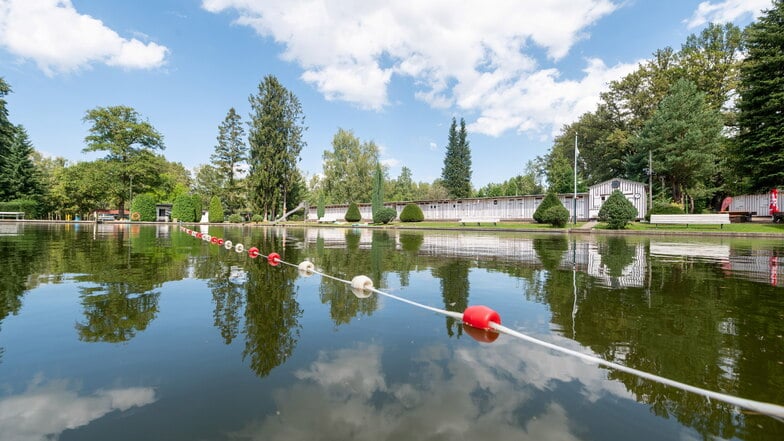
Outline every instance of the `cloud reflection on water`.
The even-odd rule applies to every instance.
[[[229,438],[238,440],[308,440],[312,439],[361,440],[404,439],[408,440],[467,439],[575,440],[584,438],[586,429],[569,415],[570,399],[589,405],[606,398],[636,406],[632,396],[620,382],[606,380],[606,370],[503,337],[494,345],[458,345],[456,349],[440,344],[424,347],[411,360],[396,360],[377,344],[362,344],[329,352],[322,351],[309,367],[294,373],[301,381],[288,389],[279,389],[274,394],[277,412],[252,422]],[[384,364],[395,364],[410,363],[402,378],[385,375]],[[554,336],[555,343],[574,348],[579,345],[570,340]],[[564,384],[576,385],[577,393],[566,391],[561,390]]]
[[[37,376],[23,393],[0,398],[0,440],[35,441],[57,439],[64,430],[83,426],[115,410],[121,411],[150,404],[156,401],[156,393],[152,387],[135,387],[97,390],[92,395],[80,395],[75,384],[66,380],[57,380],[45,381]]]

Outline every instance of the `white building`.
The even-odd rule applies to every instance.
[[[425,220],[455,221],[466,218],[495,218],[505,221],[530,221],[545,195],[512,196],[423,201],[412,201],[422,209]],[[577,193],[576,203],[573,194],[557,194],[558,198],[569,212],[572,220],[576,204],[577,219],[583,221],[597,217],[600,207],[613,190],[618,189],[629,199],[638,211],[638,218],[643,218],[647,210],[647,193],[645,184],[623,179],[614,179],[590,187],[588,193]],[[348,208],[346,204],[325,206],[325,218],[343,219]],[[372,219],[371,204],[357,204],[363,219]],[[408,202],[394,202],[385,204],[385,206],[395,208],[399,214]],[[316,209],[308,209],[308,220],[317,221]]]

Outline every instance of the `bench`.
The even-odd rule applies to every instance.
[[[326,216],[326,215],[318,219],[318,223],[335,223],[338,221],[337,220],[336,216]]]
[[[492,223],[493,225],[497,225],[497,223],[501,220],[498,218],[463,218],[458,221],[464,226],[468,223],[476,223],[478,227],[481,223]]]
[[[25,212],[0,212],[0,218],[9,218],[13,217],[16,220],[24,219],[25,215]]]
[[[720,213],[718,214],[651,214],[649,224],[670,224],[691,225],[719,225],[722,229],[724,224],[730,224],[730,217],[729,213]]]

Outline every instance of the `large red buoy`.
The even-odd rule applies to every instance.
[[[476,305],[474,306],[470,306],[464,310],[462,321],[466,324],[475,328],[487,330],[491,329],[490,322],[501,324],[500,314],[486,306],[480,305]]]
[[[275,266],[279,265],[281,259],[279,254],[274,252],[271,252],[267,257],[268,262],[271,266]]]
[[[252,258],[257,258],[259,255],[259,251],[257,247],[250,247],[252,248],[248,249],[248,255]]]

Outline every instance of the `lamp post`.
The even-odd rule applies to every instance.
[[[577,161],[578,149],[577,145],[578,139],[578,135],[579,134],[575,133],[574,159],[574,183],[573,206],[573,224],[576,225],[577,221],[577,210],[576,212],[577,206]]]

